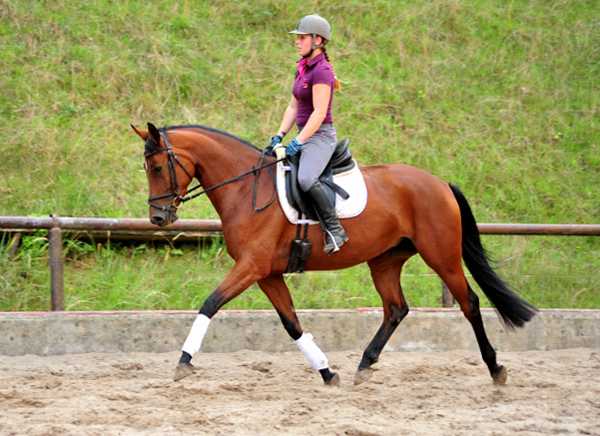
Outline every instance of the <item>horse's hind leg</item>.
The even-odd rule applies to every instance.
[[[507,372],[505,368],[497,364],[496,353],[489,341],[485,331],[480,310],[479,299],[468,283],[461,268],[461,273],[451,275],[443,273],[440,276],[452,294],[459,305],[463,313],[470,323],[474,331],[479,348],[483,359],[486,364],[495,383],[504,384],[507,378]],[[451,286],[448,282],[452,282]]]
[[[497,364],[495,351],[491,345],[486,335],[481,315],[478,297],[469,285],[463,271],[461,260],[461,242],[459,236],[452,238],[451,234],[460,235],[460,233],[446,232],[425,244],[420,244],[417,248],[422,258],[441,278],[459,305],[463,313],[473,328],[482,357],[488,368],[495,383],[505,383],[507,376],[506,368]]]
[[[496,353],[489,341],[485,332],[479,306],[479,298],[467,283],[468,291],[468,300],[470,317],[467,316],[472,326],[484,361],[487,365],[494,382],[500,384],[504,384],[507,379],[507,371],[504,367],[497,364],[496,357]]]
[[[357,385],[369,379],[372,375],[371,365],[377,362],[380,354],[389,339],[402,320],[408,313],[408,306],[403,296],[400,281],[401,270],[406,260],[414,254],[393,249],[368,262],[374,284],[381,297],[384,311],[384,321],[365,350],[358,368],[355,374],[354,384]]]
[[[291,296],[281,274],[260,280],[257,283],[270,300],[279,315],[285,329],[312,365],[321,375],[326,385],[333,386],[339,386],[340,382],[340,378],[337,373],[332,373],[329,368],[326,356],[313,340],[312,335],[303,332],[296,314]]]

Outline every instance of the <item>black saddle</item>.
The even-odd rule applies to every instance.
[[[336,193],[344,199],[349,198],[349,194],[342,188],[334,183],[333,176],[350,170],[354,168],[356,164],[349,149],[349,139],[346,138],[338,142],[333,155],[329,163],[319,178],[320,182],[325,186],[335,207],[335,201]],[[319,220],[311,202],[310,196],[301,189],[298,183],[298,177],[299,153],[293,157],[286,159],[290,169],[285,175],[286,191],[288,201],[299,213],[312,220]]]

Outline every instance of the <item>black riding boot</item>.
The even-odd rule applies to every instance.
[[[307,192],[311,197],[325,234],[326,243],[324,249],[327,254],[330,255],[338,251],[343,244],[348,240],[347,236],[337,217],[333,204],[324,186],[317,180]]]

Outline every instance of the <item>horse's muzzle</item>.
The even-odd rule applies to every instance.
[[[153,214],[152,214],[150,219],[152,223],[161,227],[171,224],[177,221],[179,218],[177,214],[174,210],[168,210],[164,211],[160,210],[154,210]]]

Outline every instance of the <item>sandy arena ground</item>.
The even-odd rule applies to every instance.
[[[161,354],[94,354],[40,357],[36,356],[0,357],[0,435],[239,435],[549,435],[553,434],[600,435],[600,349],[570,349],[557,351],[499,352],[499,362],[509,369],[509,380],[505,386],[494,385],[478,355],[468,351],[440,352],[384,352],[371,380],[357,387],[352,384],[354,371],[360,359],[359,351],[328,353],[330,364],[342,377],[341,388],[326,388],[300,352],[272,353],[245,351],[228,354],[199,354],[193,361],[200,370],[175,384],[171,379],[180,352]]]

